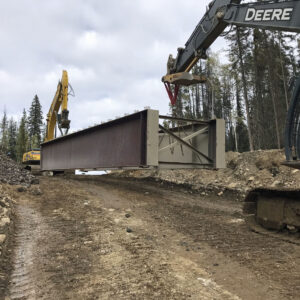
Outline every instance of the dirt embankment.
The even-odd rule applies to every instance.
[[[10,237],[13,230],[13,224],[12,219],[14,202],[10,196],[8,195],[3,186],[0,185],[0,295],[4,294],[7,284],[8,276],[10,269],[9,257],[10,251]]]
[[[218,170],[197,169],[191,170],[152,170],[124,171],[115,175],[119,176],[141,178],[151,178],[157,181],[161,180],[165,182],[190,186],[193,190],[197,190],[203,193],[213,191],[220,195],[227,191],[232,191],[240,195],[240,200],[244,197],[248,190],[258,187],[283,188],[300,188],[300,170],[292,169],[281,164],[285,159],[284,154],[282,150],[270,150],[266,151],[259,151],[242,153],[230,152],[226,153],[226,158],[227,168]]]
[[[38,192],[40,188],[30,186],[33,184],[37,184],[38,180],[32,175],[18,164],[6,156],[0,153],[0,296],[2,295],[7,287],[9,272],[10,274],[10,261],[11,245],[12,241],[11,237],[14,230],[14,208],[16,204],[14,200],[13,191],[18,192],[25,192],[27,189],[34,193]],[[13,185],[15,186],[14,188],[10,187]]]

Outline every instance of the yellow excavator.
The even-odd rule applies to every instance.
[[[40,149],[38,148],[33,148],[32,150],[27,152],[23,154],[22,163],[24,164],[25,168],[26,169],[31,170],[34,168],[38,168],[38,167],[40,163]]]
[[[45,142],[49,141],[55,138],[56,132],[56,123],[62,135],[66,135],[70,127],[70,121],[68,118],[69,114],[68,107],[69,86],[72,94],[74,94],[73,90],[68,81],[68,75],[67,71],[63,70],[62,75],[62,79],[58,83],[57,89],[53,100],[51,106],[47,115],[47,126],[46,131]],[[40,149],[32,149],[31,151],[24,153],[22,162],[25,166],[25,169],[31,170],[40,164]]]

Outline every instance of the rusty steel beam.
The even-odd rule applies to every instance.
[[[146,166],[146,141],[147,119],[147,110],[145,110],[116,120],[93,127],[61,137],[55,139],[51,141],[42,144],[41,149],[41,170],[44,171],[78,169],[94,169],[132,167],[141,167]]]
[[[205,121],[159,116],[159,111],[148,109],[122,118],[52,140],[41,145],[41,171],[59,171],[80,169],[85,170],[131,169],[148,168],[165,168],[169,169],[184,168],[225,168],[225,125],[224,120],[215,120]],[[160,125],[159,119],[170,120],[170,128],[166,128]]]

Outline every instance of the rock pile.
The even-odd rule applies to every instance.
[[[28,171],[24,169],[18,164],[14,161],[9,158],[5,155],[1,153],[0,154],[0,183],[7,183],[13,185],[20,184],[29,185],[35,182],[35,177]]]
[[[10,250],[11,238],[13,230],[13,214],[14,202],[10,196],[5,192],[2,185],[0,183],[0,295],[4,295],[4,293],[7,287],[9,278],[10,268]],[[1,296],[0,297],[2,300]]]
[[[11,220],[12,210],[13,201],[12,200],[3,190],[1,186],[0,187],[0,258],[5,247],[8,232],[9,232]]]
[[[230,152],[226,153],[227,168],[218,170],[195,169],[187,170],[172,170],[146,171],[142,170],[134,171],[124,171],[120,173],[116,173],[115,176],[120,176],[140,178],[152,178],[166,182],[185,185],[189,186],[193,189],[202,192],[208,192],[213,191],[221,196],[226,190],[237,192],[243,198],[246,193],[250,190],[258,187],[281,188],[295,188],[300,189],[300,170],[293,169],[282,165],[285,160],[284,154],[282,150],[269,150],[265,151],[258,151],[242,153],[238,153]]]

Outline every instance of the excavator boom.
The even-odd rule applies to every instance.
[[[206,51],[213,43],[224,31],[228,25],[235,25],[241,27],[249,27],[274,30],[294,32],[300,32],[300,0],[274,1],[268,1],[240,4],[241,0],[216,0],[209,3],[209,8],[204,16],[198,24],[190,37],[186,43],[184,48],[178,48],[178,52],[175,59],[170,54],[167,65],[167,75],[182,72],[189,72],[199,59],[203,59],[207,58]],[[164,83],[168,77],[163,77]]]
[[[68,106],[68,90],[69,86],[68,77],[67,71],[63,70],[62,77],[61,81],[59,81],[56,92],[47,116],[47,130],[45,140],[45,142],[49,141],[55,138],[55,128],[57,123],[62,135],[63,133],[62,129],[65,129],[65,134],[67,133],[70,126],[70,121],[68,118],[69,112],[67,108]],[[61,108],[61,114],[58,113]]]

